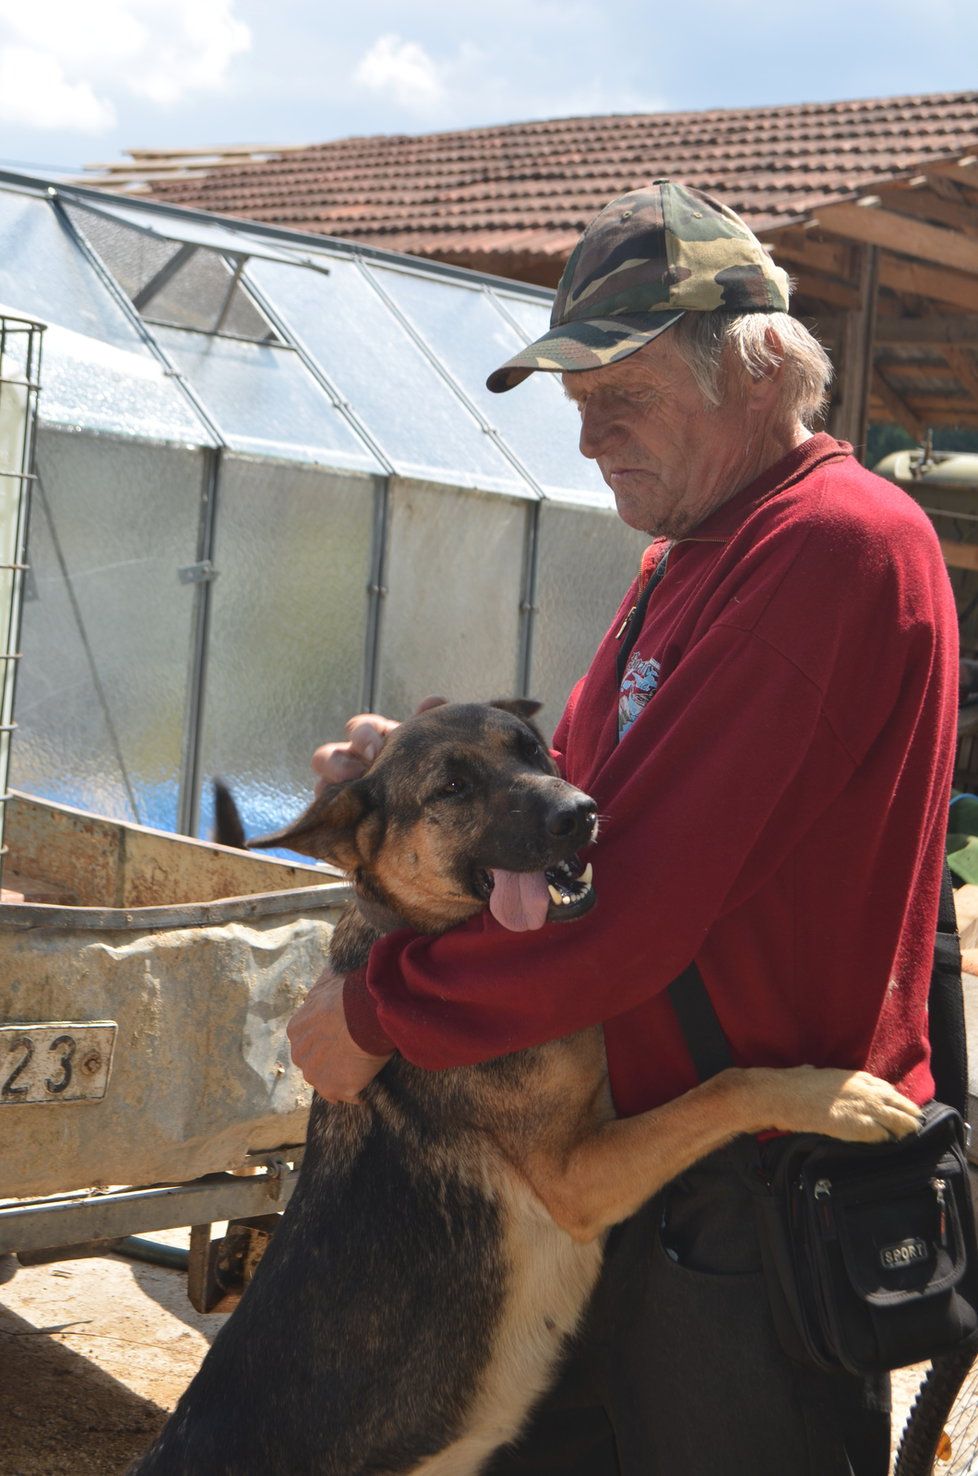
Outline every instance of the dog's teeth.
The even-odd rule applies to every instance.
[[[558,889],[552,884],[548,884],[548,891],[554,903],[560,905],[566,900]]]
[[[588,863],[585,868],[579,879],[580,885],[586,889],[591,885],[593,874],[593,869],[591,863]]]

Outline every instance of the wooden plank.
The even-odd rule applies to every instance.
[[[840,204],[819,209],[817,219],[822,228],[843,238],[875,246],[978,277],[978,241],[966,238],[953,231],[908,218],[885,209],[846,204]]]
[[[948,160],[942,163],[927,164],[927,173],[947,177],[957,184],[974,188],[978,188],[978,156],[972,153],[955,160]]]
[[[848,313],[844,324],[840,360],[840,395],[830,415],[830,431],[838,439],[850,442],[861,457],[864,453],[868,422],[869,393],[873,370],[874,329],[879,273],[879,250],[871,245],[860,250],[857,289],[859,308]]]
[[[787,229],[776,235],[772,235],[772,250],[776,260],[781,257],[809,266],[814,270],[845,281],[851,277],[850,248],[839,243],[814,240],[811,233],[795,229]]]
[[[793,297],[812,301],[821,302],[849,311],[858,311],[860,304],[858,291],[852,287],[822,276],[818,273],[810,270],[796,278]]]
[[[967,409],[963,410],[948,410],[945,402],[939,410],[937,406],[941,401],[925,403],[917,399],[913,406],[918,411],[920,418],[929,425],[960,425],[960,427],[971,427],[978,424],[978,410]]]
[[[899,293],[955,305],[971,313],[978,313],[978,281],[971,277],[925,264],[886,256],[880,264],[880,281],[882,286]]]
[[[957,378],[965,389],[978,401],[978,365],[969,351],[963,348],[949,345],[942,347],[942,354]]]
[[[875,366],[872,379],[872,393],[895,422],[903,426],[914,439],[921,442],[925,439],[926,430],[914,411],[897,391],[889,384],[880,368]]]
[[[940,545],[945,562],[951,567],[975,571],[978,570],[978,545],[957,542],[941,539]]]
[[[978,235],[978,205],[951,201],[928,189],[922,190],[893,189],[892,191],[883,191],[883,200],[895,213],[940,223],[951,229],[962,232],[966,235]]]
[[[978,315],[942,315],[938,314],[916,317],[884,314],[877,317],[876,343],[935,345],[942,346],[947,343],[960,343],[978,346]],[[886,266],[885,260],[880,270],[885,274]]]

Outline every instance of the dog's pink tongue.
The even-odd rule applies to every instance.
[[[545,923],[551,899],[546,878],[543,872],[521,873],[493,869],[491,873],[494,883],[489,902],[490,912],[502,926],[513,931],[522,931],[540,928]]]

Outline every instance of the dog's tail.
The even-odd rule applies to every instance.
[[[237,805],[229,788],[223,780],[216,777],[213,781],[214,807],[215,822],[214,820],[213,840],[222,845],[242,849],[247,847],[245,832]]]

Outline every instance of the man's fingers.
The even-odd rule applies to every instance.
[[[379,718],[375,715],[367,715],[353,725],[348,724],[349,744],[352,754],[363,760],[365,765],[373,762],[380,752],[390,731],[398,725],[392,721]]]
[[[363,759],[352,753],[348,743],[331,743],[320,746],[314,753],[311,762],[312,769],[317,774],[316,795],[331,785],[350,782],[361,777],[365,772],[367,766]]]
[[[347,1030],[343,1005],[343,978],[327,967],[310,990],[305,1000],[289,1021],[286,1028],[293,1061],[309,1084],[327,1101],[335,1103],[361,1103],[360,1094],[390,1057],[369,1055],[358,1046]]]
[[[351,717],[345,725],[348,736],[347,741],[327,743],[318,748],[312,756],[311,766],[317,776],[316,791],[317,796],[329,785],[349,782],[361,778],[379,754],[390,733],[399,725],[396,721],[376,713],[362,713]],[[447,699],[437,695],[429,695],[422,700],[416,709],[418,713],[446,704]]]

